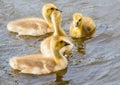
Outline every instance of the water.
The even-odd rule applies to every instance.
[[[0,0],[0,85],[120,85],[120,72],[119,74],[120,68],[120,47],[119,49],[120,43],[120,33],[119,29],[120,25],[120,0],[70,0],[60,1],[52,0],[54,1],[42,0]],[[62,23],[62,27],[68,34],[69,27],[72,20],[72,14],[75,12],[80,12],[86,16],[91,16],[94,20],[97,26],[97,31],[96,29],[95,37],[81,44],[84,47],[82,52],[76,52],[75,48],[72,53],[74,55],[69,59],[69,63],[68,68],[67,67],[64,71],[60,71],[59,73],[55,73],[47,75],[37,76],[33,75],[17,74],[13,72],[12,71],[8,63],[9,58],[13,56],[22,55],[26,54],[39,53],[39,42],[47,36],[33,37],[24,36],[22,37],[18,37],[17,34],[9,33],[7,30],[6,26],[9,21],[21,18],[33,16],[40,17],[42,17],[41,10],[42,6],[46,3],[50,2],[54,4],[60,9],[63,11],[62,14],[63,21]]]

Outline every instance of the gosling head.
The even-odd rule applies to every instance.
[[[59,50],[65,46],[71,45],[70,44],[70,43],[66,41],[67,40],[63,37],[54,37],[56,38],[52,39],[51,43],[52,41],[52,45],[55,50]]]
[[[71,44],[63,40],[61,40],[57,42],[56,43],[55,47],[59,49],[63,48],[62,47],[70,45]]]
[[[62,12],[58,9],[56,9],[58,8],[54,5],[50,3],[49,3],[45,5],[44,5],[42,10],[43,14],[43,17],[45,15],[50,16],[53,11],[56,10]]]
[[[80,13],[74,13],[73,16],[73,23],[75,27],[78,27],[82,25],[82,14]]]

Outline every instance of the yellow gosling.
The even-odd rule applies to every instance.
[[[81,13],[74,13],[73,16],[73,21],[70,27],[70,31],[69,32],[71,37],[76,38],[89,38],[93,37],[94,34],[96,29],[96,26],[93,20],[91,19],[93,18],[87,17],[83,17]]]
[[[54,31],[51,21],[51,13],[55,10],[56,10],[60,11],[56,8],[57,7],[50,3],[46,4],[45,4],[42,9],[42,13],[45,20],[44,20],[40,18],[30,17],[32,18],[25,18],[9,22],[7,25],[7,28],[9,31],[18,33],[18,35],[23,35],[38,36],[43,35],[47,33],[53,32]]]
[[[49,56],[53,55],[52,54],[50,50],[50,47],[51,39],[54,39],[55,41],[59,40],[55,37],[64,37],[65,41],[69,42],[70,44],[71,45],[67,46],[64,47],[62,52],[65,53],[63,52],[69,53],[71,50],[73,46],[73,45],[69,40],[67,37],[67,36],[61,27],[61,19],[62,21],[61,15],[59,11],[54,11],[52,14],[51,19],[52,17],[52,22],[54,30],[55,30],[52,36],[49,37],[45,39],[41,42],[40,49],[42,54],[49,57]]]
[[[58,37],[58,39],[57,37],[58,41],[55,41],[53,38],[53,42],[51,39],[52,42],[50,43],[51,51],[53,56],[52,56],[48,58],[41,54],[34,54],[22,56],[16,57],[11,58],[9,61],[10,66],[14,69],[19,70],[20,70],[21,73],[33,74],[38,75],[46,74],[58,71],[66,68],[68,64],[68,62],[66,58],[67,57],[65,57],[62,55],[61,54],[60,49],[65,46],[69,45],[69,43],[65,41],[64,40],[64,39]]]

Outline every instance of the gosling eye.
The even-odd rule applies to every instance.
[[[79,23],[82,19],[81,17],[79,20]]]
[[[54,8],[51,8],[51,10],[54,10]]]
[[[60,42],[61,43],[63,43],[62,39]]]

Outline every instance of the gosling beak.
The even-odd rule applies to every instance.
[[[78,25],[78,22],[75,22],[75,27],[79,26]]]
[[[64,46],[70,45],[70,43],[66,42],[64,42]]]
[[[61,10],[56,8],[56,10],[62,12]]]

